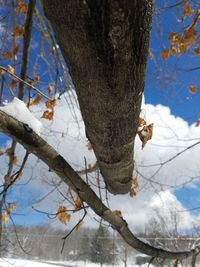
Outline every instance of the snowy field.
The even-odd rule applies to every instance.
[[[91,263],[89,262],[85,263],[82,261],[78,261],[74,262],[70,261],[62,262],[48,262],[34,261],[15,259],[1,258],[0,261],[0,267],[54,267],[52,266],[59,267],[100,267],[100,264]],[[120,264],[114,265],[116,267],[122,267],[125,265],[122,263]],[[127,266],[134,267],[139,267],[139,265],[130,264]],[[103,265],[105,267],[113,267],[113,265]],[[141,267],[146,267],[149,265],[147,264],[143,264],[145,265],[141,265]],[[154,267],[152,264],[151,267]]]
[[[51,261],[49,262],[33,261],[18,259],[12,259],[4,258],[0,258],[0,267],[54,267],[52,266],[59,267],[100,267],[100,264],[91,263],[89,262],[85,263],[82,261],[75,261],[55,262]],[[147,267],[148,265],[148,263],[141,265],[135,265],[134,263],[130,263],[129,262],[128,267]],[[124,267],[124,264],[122,263],[112,266],[114,265],[102,265],[105,267]],[[196,264],[196,267],[200,267],[200,264]],[[155,266],[151,265],[149,266],[153,267]]]

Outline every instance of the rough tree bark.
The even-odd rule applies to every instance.
[[[96,214],[109,223],[122,237],[130,246],[141,252],[149,255],[153,257],[173,259],[178,259],[180,260],[196,254],[200,252],[200,247],[197,247],[189,251],[177,251],[175,252],[154,247],[140,240],[136,237],[132,233],[123,217],[116,215],[116,213],[111,211],[108,207],[103,204],[102,201],[95,193],[88,184],[83,181],[82,179],[74,170],[65,160],[62,156],[57,153],[47,142],[35,133],[25,124],[18,121],[14,118],[0,111],[0,131],[12,137],[23,146],[30,153],[32,153],[48,165],[48,167],[58,175],[62,181],[72,188],[76,192],[77,192],[83,202],[86,202]]]
[[[151,26],[152,8],[152,0],[146,0],[70,0],[66,1],[58,0],[43,1],[45,14],[49,20],[52,26],[63,55],[68,64],[78,97],[79,103],[86,129],[87,136],[93,146],[100,170],[105,180],[108,190],[114,194],[120,194],[127,193],[131,186],[131,179],[134,165],[133,158],[134,139],[136,134],[143,90],[149,41],[149,34]]]

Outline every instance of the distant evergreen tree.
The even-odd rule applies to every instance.
[[[107,229],[101,225],[100,225],[98,229],[94,235],[92,241],[91,240],[90,255],[90,259],[92,262],[99,263],[100,263],[102,267],[104,263],[108,264],[112,264],[113,262],[113,246],[112,241],[110,237],[109,233]]]
[[[79,254],[79,260],[83,260],[85,263],[86,265],[86,261],[90,259],[90,239],[87,233],[84,233],[80,240],[79,241],[79,247],[80,245]]]

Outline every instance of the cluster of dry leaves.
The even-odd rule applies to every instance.
[[[171,32],[168,37],[170,45],[170,48],[162,51],[160,56],[164,59],[168,59],[170,55],[177,56],[184,54],[191,46],[192,45],[197,45],[199,44],[197,40],[197,32],[196,27],[198,23],[199,21],[200,23],[200,10],[198,10],[195,14],[193,19],[188,27],[184,29],[183,33],[178,34],[180,33]],[[188,1],[184,1],[184,8],[182,16],[184,20],[187,16],[191,17],[194,11],[190,8]],[[200,47],[195,46],[194,50],[194,54],[196,55],[200,55]]]
[[[140,139],[142,143],[142,149],[144,148],[147,142],[148,141],[152,138],[153,132],[153,128],[154,124],[153,123],[148,125],[147,124],[144,118],[139,118],[138,125],[138,130],[137,132]]]
[[[185,53],[192,47],[194,47],[193,52],[195,56],[200,56],[200,50],[199,41],[197,37],[198,30],[196,29],[197,27],[200,23],[200,9],[195,12],[191,8],[188,0],[184,0],[184,7],[183,11],[182,16],[183,21],[191,17],[194,15],[189,25],[183,31],[183,33],[179,33],[173,32],[169,33],[168,39],[170,44],[170,45],[169,49],[166,49],[161,52],[161,56],[164,60],[168,59],[170,55],[175,56],[179,56]],[[196,85],[193,84],[188,87],[188,92],[192,94],[196,94],[198,91],[198,89]],[[199,119],[198,119],[196,123],[196,127],[200,126]]]
[[[0,214],[0,219],[2,220],[3,224],[7,224],[9,220],[10,214],[13,212],[11,211],[15,211],[17,206],[16,207],[16,203],[9,203],[8,202],[7,207],[3,213],[4,214]]]
[[[66,206],[65,205],[61,205],[57,208],[56,215],[57,219],[63,224],[67,224],[70,221],[71,217],[71,216],[68,211]],[[83,208],[83,204],[82,201],[78,195],[77,195],[75,199],[73,199],[74,208],[73,209],[71,212],[76,212],[82,209]],[[83,221],[82,221],[76,225],[76,231],[79,231],[81,226],[83,223]]]

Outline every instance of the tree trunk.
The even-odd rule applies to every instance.
[[[152,0],[70,0],[66,1],[58,0],[43,1],[45,14],[50,21],[65,60],[69,63],[69,68],[76,90],[83,118],[86,128],[86,134],[92,145],[98,162],[99,167],[109,191],[115,194],[121,194],[126,193],[130,190],[132,173],[134,165],[133,158],[134,141],[137,130],[137,125],[140,111],[142,95],[144,87],[144,81],[148,51],[149,39],[149,34],[151,26],[152,6]]]

